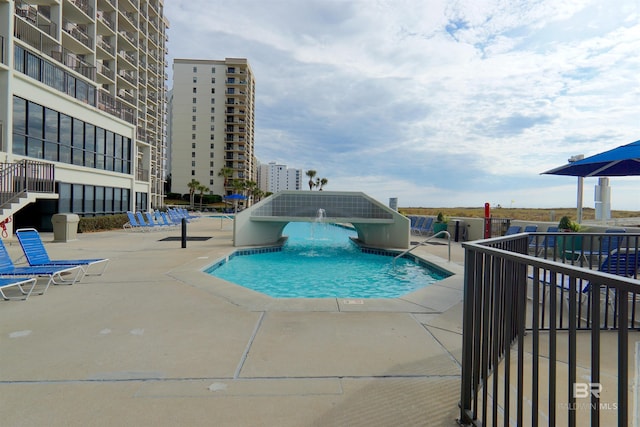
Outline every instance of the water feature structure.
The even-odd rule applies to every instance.
[[[340,224],[351,224],[357,232],[357,237],[353,239],[361,246],[375,248],[408,249],[410,239],[410,222],[408,218],[361,192],[305,191],[293,191],[289,190],[276,193],[237,214],[234,221],[233,246],[263,246],[282,245],[284,237],[281,232],[289,222],[315,222],[320,219],[325,222]]]

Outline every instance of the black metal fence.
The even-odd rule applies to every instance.
[[[462,244],[466,250],[464,296],[462,373],[460,423],[467,425],[612,425],[627,426],[633,405],[629,392],[629,376],[636,368],[629,364],[629,335],[640,329],[640,315],[637,304],[640,291],[638,276],[640,234],[615,232],[611,233],[545,233],[521,234]],[[615,382],[603,387],[602,365],[617,367]]]

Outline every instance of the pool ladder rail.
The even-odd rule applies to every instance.
[[[446,236],[448,243],[448,261],[451,262],[451,235],[447,230],[443,230],[429,237],[421,242],[406,250],[398,255],[394,257],[393,262],[395,268],[396,259],[402,257],[413,250],[428,243],[431,240],[437,237],[442,236]]]

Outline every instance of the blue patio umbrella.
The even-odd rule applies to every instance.
[[[600,177],[623,176],[636,176],[640,175],[640,140],[618,147],[550,170],[542,173],[546,174],[561,175],[583,177]]]
[[[247,197],[241,194],[232,194],[230,195],[224,196],[225,199],[236,200],[245,200]]]

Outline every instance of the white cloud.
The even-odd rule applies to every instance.
[[[525,200],[532,206],[574,206],[576,193],[564,194],[575,180],[538,174],[561,164],[573,154],[590,155],[639,139],[637,112],[640,99],[637,71],[640,67],[640,7],[635,0],[620,0],[614,7],[600,0],[553,1],[451,0],[293,0],[175,1],[165,3],[165,13],[170,22],[169,58],[202,58],[247,57],[257,78],[256,151],[261,162],[278,161],[295,168],[314,169],[330,180],[327,189],[359,190],[381,198],[394,197],[414,206],[469,206],[491,201]],[[613,180],[614,208],[640,209],[640,201],[626,181]]]

